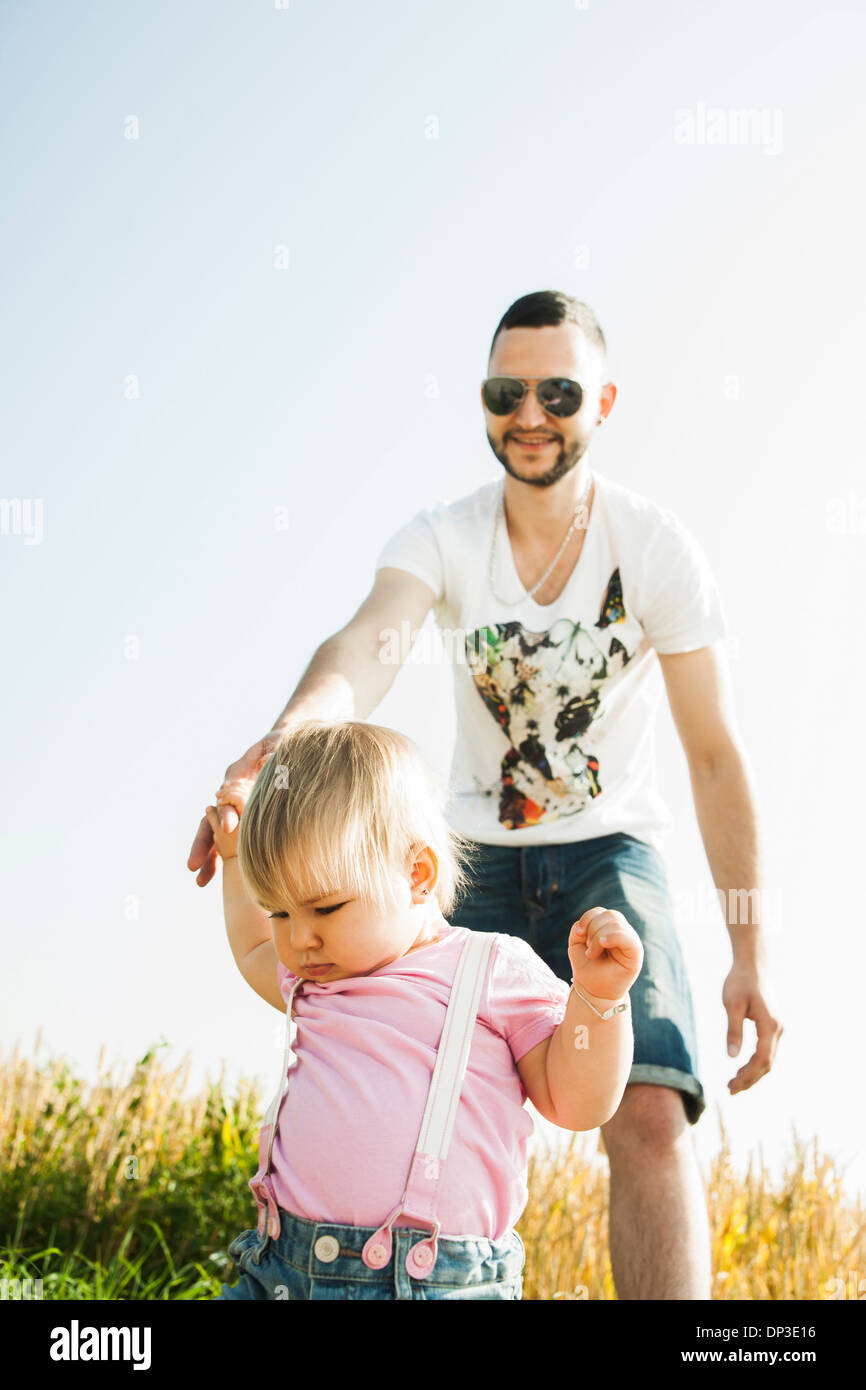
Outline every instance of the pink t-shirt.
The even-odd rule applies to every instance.
[[[327,982],[306,981],[296,990],[293,1013],[297,1029],[287,1091],[282,1101],[272,1154],[271,1175],[278,1206],[307,1220],[376,1227],[400,1201],[416,1146],[459,954],[469,928],[442,925],[439,940],[397,959],[372,974]],[[502,933],[494,946],[479,1002],[473,1038],[440,1193],[438,1213],[442,1236],[474,1236],[502,1239],[519,1218],[527,1202],[527,1141],[535,1129],[515,1063],[554,1031],[564,1016],[569,989],[523,940]],[[297,977],[278,961],[278,975],[284,999]],[[413,1225],[401,1215],[394,1226]]]

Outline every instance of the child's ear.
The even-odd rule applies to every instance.
[[[419,899],[432,896],[438,877],[438,858],[430,845],[415,846],[411,857],[410,874],[410,884],[413,897]]]

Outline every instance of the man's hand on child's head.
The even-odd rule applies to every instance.
[[[568,952],[575,984],[585,992],[602,998],[619,999],[631,988],[640,973],[644,956],[643,945],[636,931],[619,911],[595,907],[588,910],[571,928],[568,944]]]
[[[218,806],[210,805],[205,808],[205,815],[212,831],[214,843],[219,854],[223,860],[237,856],[237,850],[239,818],[243,808],[230,804],[222,803]],[[226,829],[222,828],[225,821]]]

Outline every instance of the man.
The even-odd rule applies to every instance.
[[[703,551],[672,513],[589,469],[586,455],[595,431],[610,415],[617,389],[607,378],[605,338],[590,307],[556,291],[525,295],[507,310],[495,332],[482,397],[488,440],[505,476],[460,499],[418,513],[380,551],[373,588],[348,625],[321,644],[274,729],[227,770],[221,794],[253,778],[285,729],[302,718],[369,718],[391,685],[400,664],[382,659],[383,634],[418,630],[432,606],[441,628],[461,636],[454,667],[457,720],[449,820],[479,846],[474,889],[451,920],[474,928],[522,935],[561,978],[570,979],[565,945],[571,924],[592,904],[621,911],[642,938],[646,959],[631,995],[635,1041],[634,1065],[620,1108],[601,1130],[611,1174],[610,1251],[619,1299],[710,1299],[708,1209],[690,1132],[706,1105],[697,1069],[693,1008],[660,849],[670,822],[654,788],[652,730],[660,665],[671,711],[688,760],[696,811],[713,878],[728,903],[758,888],[759,856],[755,805],[746,758],[735,729],[721,639],[726,631],[723,610]],[[769,1070],[782,1029],[767,1001],[760,922],[729,920],[734,962],[723,987],[730,1055],[739,1053],[744,1017],[757,1025],[756,1052],[729,1083],[731,1094],[747,1089]],[[202,886],[213,876],[216,854],[205,819],[187,861]]]

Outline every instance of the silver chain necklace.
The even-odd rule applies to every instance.
[[[542,586],[553,570],[564,551],[575,529],[579,515],[591,490],[593,479],[591,474],[589,483],[577,505],[569,528],[564,539],[552,561],[541,577],[531,589],[525,591],[517,600],[504,600],[497,594],[494,585],[495,549],[498,530],[501,522],[506,533],[504,497],[505,493],[505,480],[503,479],[495,515],[491,540],[488,577],[490,590],[496,601],[507,607],[513,607],[527,599],[531,599]]]

